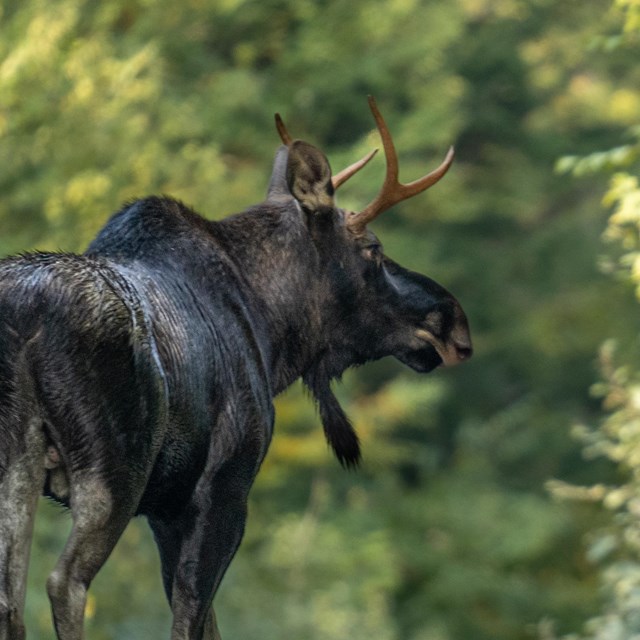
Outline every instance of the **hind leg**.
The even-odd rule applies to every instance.
[[[51,604],[56,632],[59,640],[81,640],[83,636],[83,623],[88,588],[96,574],[108,558],[129,521],[134,515],[139,497],[138,491],[114,494],[103,480],[97,477],[72,479],[71,505],[73,521],[72,530],[63,552],[54,570],[47,581],[47,589]]]
[[[221,640],[220,632],[218,630],[216,617],[213,605],[211,605],[205,624],[203,636],[203,640]]]
[[[44,463],[44,438],[39,420],[33,420],[27,425],[26,440],[18,447],[9,447],[9,454],[5,460],[5,466],[0,472],[0,640],[23,640],[25,633],[23,618],[28,563],[37,501],[43,487],[45,474]]]

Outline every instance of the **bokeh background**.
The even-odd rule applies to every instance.
[[[436,188],[391,210],[373,224],[389,255],[413,270],[428,274],[454,292],[468,312],[477,353],[470,363],[421,377],[389,359],[351,372],[336,389],[363,440],[364,462],[358,473],[345,473],[330,455],[312,404],[297,385],[277,399],[277,434],[252,494],[247,535],[215,601],[222,635],[240,640],[516,640],[572,637],[629,640],[640,631],[638,458],[640,454],[637,285],[640,194],[635,178],[640,154],[640,4],[639,0],[104,0],[4,0],[0,5],[0,255],[33,249],[81,251],[121,202],[152,193],[169,194],[218,219],[263,199],[277,144],[272,113],[281,112],[291,132],[321,147],[338,170],[378,144],[365,96],[374,94],[401,151],[401,176],[408,181],[438,165],[450,143],[457,151],[454,167]],[[86,637],[97,640],[168,638],[171,617],[163,596],[156,553],[145,520],[134,521],[90,591]],[[44,585],[69,529],[68,513],[42,500],[32,555],[26,618],[31,639],[53,639]],[[339,191],[340,205],[358,210],[376,194],[385,169],[380,157]]]

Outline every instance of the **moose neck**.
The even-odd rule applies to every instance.
[[[320,263],[302,218],[302,213],[292,199],[282,197],[218,222],[216,235],[235,264],[250,293],[251,299],[260,309],[265,323],[261,336],[269,361],[274,393],[279,393],[307,371],[320,358],[328,346],[323,331],[323,315],[326,311],[328,301],[323,298],[323,284],[320,272]]]

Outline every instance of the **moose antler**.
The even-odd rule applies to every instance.
[[[339,187],[362,168],[371,160],[378,150],[376,148],[360,160],[347,167],[332,177],[332,183],[334,190]],[[290,146],[293,141],[293,139],[287,130],[279,113],[275,113],[276,128],[284,145]]]
[[[418,194],[435,184],[444,176],[453,161],[454,150],[451,146],[444,160],[434,171],[421,178],[407,184],[399,183],[399,171],[397,153],[390,133],[373,97],[369,96],[368,101],[382,140],[387,166],[385,179],[382,187],[375,199],[360,212],[352,216],[348,223],[350,228],[357,233],[362,233],[367,224],[394,205]]]
[[[353,175],[359,171],[363,167],[374,157],[378,150],[379,149],[374,149],[358,161],[347,167],[332,177],[332,182],[334,189],[336,189],[349,179]]]
[[[279,113],[276,113],[275,116],[276,127],[282,141],[286,146],[290,146],[293,140],[293,139],[288,132],[281,117]]]

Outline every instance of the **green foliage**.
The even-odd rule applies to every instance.
[[[561,496],[600,503],[613,514],[606,527],[594,533],[589,554],[592,561],[603,566],[602,589],[606,604],[602,615],[590,619],[585,629],[588,638],[596,640],[626,640],[640,633],[640,371],[637,365],[637,347],[623,355],[617,354],[615,341],[608,341],[601,350],[601,370],[604,380],[592,390],[601,398],[608,415],[595,430],[584,426],[576,427],[576,434],[585,444],[585,454],[590,458],[605,457],[617,465],[621,472],[621,477],[611,484],[599,483],[588,488],[555,485],[555,492]],[[612,181],[604,203],[614,206],[604,237],[615,245],[606,263],[611,270],[634,286],[638,299],[640,295],[640,189],[637,179],[627,174],[617,174]]]
[[[599,503],[612,514],[603,527],[593,531],[589,552],[589,560],[602,567],[601,588],[604,604],[601,614],[591,617],[585,625],[583,637],[595,640],[627,640],[640,635],[640,370],[638,366],[637,321],[631,321],[636,333],[635,341],[624,343],[624,353],[615,340],[606,341],[600,352],[600,367],[603,381],[593,388],[594,395],[601,398],[607,414],[596,429],[581,425],[575,428],[576,435],[584,444],[584,453],[589,459],[603,458],[614,463],[620,474],[608,483],[601,481],[588,487],[577,487],[554,482],[552,489],[561,497]],[[629,173],[618,173],[612,178],[603,203],[613,209],[603,236],[609,244],[607,253],[601,260],[602,269],[635,290],[636,298],[640,301],[640,187],[637,177]],[[634,143],[584,157],[565,157],[558,164],[559,170],[570,170],[577,175],[611,169],[638,168],[640,157],[639,126],[637,122],[631,130]],[[609,45],[608,50],[637,46],[640,32],[640,4],[635,0],[619,0],[614,4],[625,13],[622,35]]]
[[[363,439],[365,462],[359,474],[345,474],[330,457],[310,401],[297,386],[277,400],[277,433],[253,493],[247,537],[220,590],[217,605],[223,635],[245,639],[375,637],[396,640],[525,640],[545,616],[557,620],[560,633],[576,628],[596,610],[595,575],[578,543],[598,515],[593,507],[553,502],[543,488],[549,478],[587,486],[612,479],[612,464],[584,459],[565,425],[595,420],[599,404],[588,396],[598,345],[609,335],[628,345],[637,331],[626,281],[613,281],[595,267],[604,225],[599,203],[607,179],[590,170],[636,166],[639,69],[633,54],[637,0],[619,1],[625,15],[608,12],[599,0],[560,3],[549,0],[300,0],[212,0],[8,1],[0,8],[0,254],[32,248],[81,250],[122,201],[153,192],[175,195],[214,219],[261,200],[277,141],[271,114],[280,111],[292,132],[321,146],[337,170],[379,143],[366,108],[366,94],[375,94],[400,150],[401,178],[408,181],[430,170],[454,141],[458,159],[444,181],[432,191],[388,213],[374,225],[391,257],[442,282],[458,296],[469,315],[477,354],[465,367],[420,377],[387,360],[348,374],[337,391]],[[157,558],[144,522],[135,522],[92,587],[87,635],[93,638],[166,637],[170,614],[162,593]],[[53,637],[43,585],[68,531],[66,515],[50,507],[40,514],[30,577],[27,623],[33,638]],[[340,190],[340,205],[357,209],[375,195],[384,171],[380,158]],[[614,196],[622,212],[636,189],[629,178],[619,178]],[[621,221],[618,232],[627,244],[637,230]],[[580,160],[589,150],[617,148],[596,159]],[[624,265],[637,261],[635,244],[626,245]],[[577,180],[553,171],[558,156],[561,170],[581,174]],[[617,271],[616,257],[602,262]]]
[[[614,6],[615,6],[624,13],[624,30],[625,34],[630,34],[637,37],[638,33],[640,33],[640,2],[637,0],[615,0]]]

